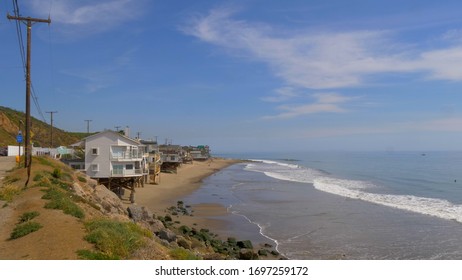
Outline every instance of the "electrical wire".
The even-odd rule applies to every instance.
[[[27,75],[26,71],[26,67],[25,50],[22,31],[21,25],[20,21],[15,21],[16,23],[16,29],[21,57],[24,73],[25,80]],[[34,102],[36,108],[42,120],[46,123],[46,120],[42,111],[39,104],[37,95],[34,87],[32,81],[31,82],[31,95]],[[13,2],[13,11],[15,16],[18,17],[20,16],[18,1],[16,0],[12,0]]]

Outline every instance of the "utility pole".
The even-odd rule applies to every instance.
[[[31,146],[31,127],[30,104],[31,80],[30,74],[31,70],[31,39],[32,23],[37,23],[37,22],[50,24],[51,22],[50,18],[46,19],[32,18],[30,17],[12,16],[8,14],[7,17],[10,20],[17,20],[22,22],[27,25],[27,49],[26,72],[26,108],[25,141],[25,167],[27,167],[30,174],[30,167],[32,159],[31,154],[32,151]]]
[[[119,128],[122,126],[115,126],[116,132],[119,132]]]
[[[93,120],[85,120],[87,123],[87,134],[89,134],[89,123]]]
[[[50,138],[51,136],[50,142],[51,146],[50,144],[50,148],[53,148],[53,114],[55,113],[59,113],[56,111],[52,111],[48,112],[45,112],[50,114],[51,122],[51,131],[50,136],[51,134]]]
[[[137,139],[140,140],[140,138],[141,132],[137,132]]]

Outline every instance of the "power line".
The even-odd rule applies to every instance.
[[[31,85],[31,78],[30,74],[31,70],[31,43],[32,23],[51,23],[51,19],[43,19],[27,17],[23,17],[19,15],[19,9],[17,5],[17,1],[15,1],[16,8],[14,12],[18,15],[13,16],[7,15],[7,19],[12,20],[24,22],[27,26],[27,48],[26,71],[26,122],[25,127],[26,125],[25,161],[25,165],[27,169],[28,178],[25,184],[27,187],[30,177],[32,159],[31,134],[31,128],[30,107]]]
[[[27,78],[26,62],[25,55],[26,57],[21,24],[22,23],[18,20],[15,21],[16,27],[16,32],[17,34],[20,53],[25,80]],[[35,88],[34,89],[33,85],[31,80],[31,90],[32,88],[31,95],[32,97],[36,108],[42,120],[46,123],[46,120],[44,115],[39,104],[38,99]],[[14,17],[18,18],[21,17],[19,9],[18,1],[16,0],[12,0],[13,4],[13,7]]]

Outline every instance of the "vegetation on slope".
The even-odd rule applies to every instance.
[[[15,211],[20,208],[14,201],[26,201],[33,204],[35,208],[16,214],[20,222],[5,223],[12,225],[8,230],[11,235],[8,241],[19,249],[24,247],[17,238],[28,235],[27,240],[41,240],[41,242],[28,242],[34,246],[33,251],[40,252],[40,246],[48,239],[60,238],[59,243],[68,246],[69,239],[75,240],[70,258],[95,259],[256,259],[264,255],[254,250],[250,241],[239,241],[234,238],[228,238],[225,242],[207,229],[190,228],[173,219],[182,215],[192,215],[189,208],[181,201],[168,209],[166,216],[157,216],[140,206],[123,203],[116,195],[83,174],[73,170],[59,161],[46,157],[33,157],[32,174],[33,182],[28,188],[23,188],[26,178],[25,168],[16,168],[7,175],[6,184],[0,185],[0,200],[8,200],[0,211]],[[61,248],[50,256],[55,259],[59,259]],[[64,231],[73,223],[73,231]],[[13,247],[8,256],[16,253]],[[130,213],[130,219],[127,214],[127,205]],[[40,254],[34,258],[41,258]]]
[[[17,145],[16,138],[19,130],[24,131],[25,113],[5,107],[0,106],[0,146]],[[31,117],[32,141],[35,147],[50,147],[50,138],[51,126],[48,124],[33,117]],[[67,132],[59,128],[53,127],[53,147],[66,146],[75,143],[88,135],[85,133]]]

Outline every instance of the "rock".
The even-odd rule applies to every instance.
[[[105,186],[101,185],[95,185],[93,188],[92,184],[96,182],[95,180],[88,180],[87,184],[81,185],[77,183],[72,184],[72,189],[75,195],[80,197],[86,202],[94,208],[99,210],[103,213],[108,215],[121,214],[125,215],[126,213],[125,208],[120,199],[112,192],[108,190]]]
[[[94,179],[92,179],[88,177],[86,178],[87,180],[87,185],[92,188],[94,189],[98,184],[96,180]]]
[[[160,239],[165,240],[169,242],[173,242],[176,241],[177,237],[176,234],[171,231],[167,229],[163,229],[159,231],[158,236]]]
[[[85,191],[83,186],[82,186],[75,182],[72,186],[72,189],[75,195],[76,195],[83,198],[87,198],[88,196],[88,191]]]
[[[268,251],[265,249],[262,249],[258,250],[258,255],[261,256],[267,256],[268,255]]]
[[[279,254],[280,253],[274,250],[272,250],[271,253],[273,256],[278,256]]]
[[[246,249],[253,249],[253,246],[251,241],[249,240],[243,240],[241,241],[237,241],[237,245],[239,248]]]
[[[158,234],[161,230],[165,229],[165,227],[163,223],[160,220],[154,219],[147,224],[149,224],[149,228],[153,233]]]
[[[103,207],[107,212],[112,213],[118,213],[122,214],[122,213],[126,214],[126,211],[124,206],[122,202],[116,194],[108,189],[103,185],[97,185],[94,189],[93,196],[95,196],[97,201],[102,204],[104,203]]]
[[[144,215],[143,214],[143,208],[137,205],[133,204],[131,204],[127,209],[129,217],[135,222],[145,221],[147,221],[143,219]]]
[[[239,252],[239,257],[238,255],[239,260],[258,260],[259,258],[257,254],[252,251],[254,250],[245,249],[241,249]]]

